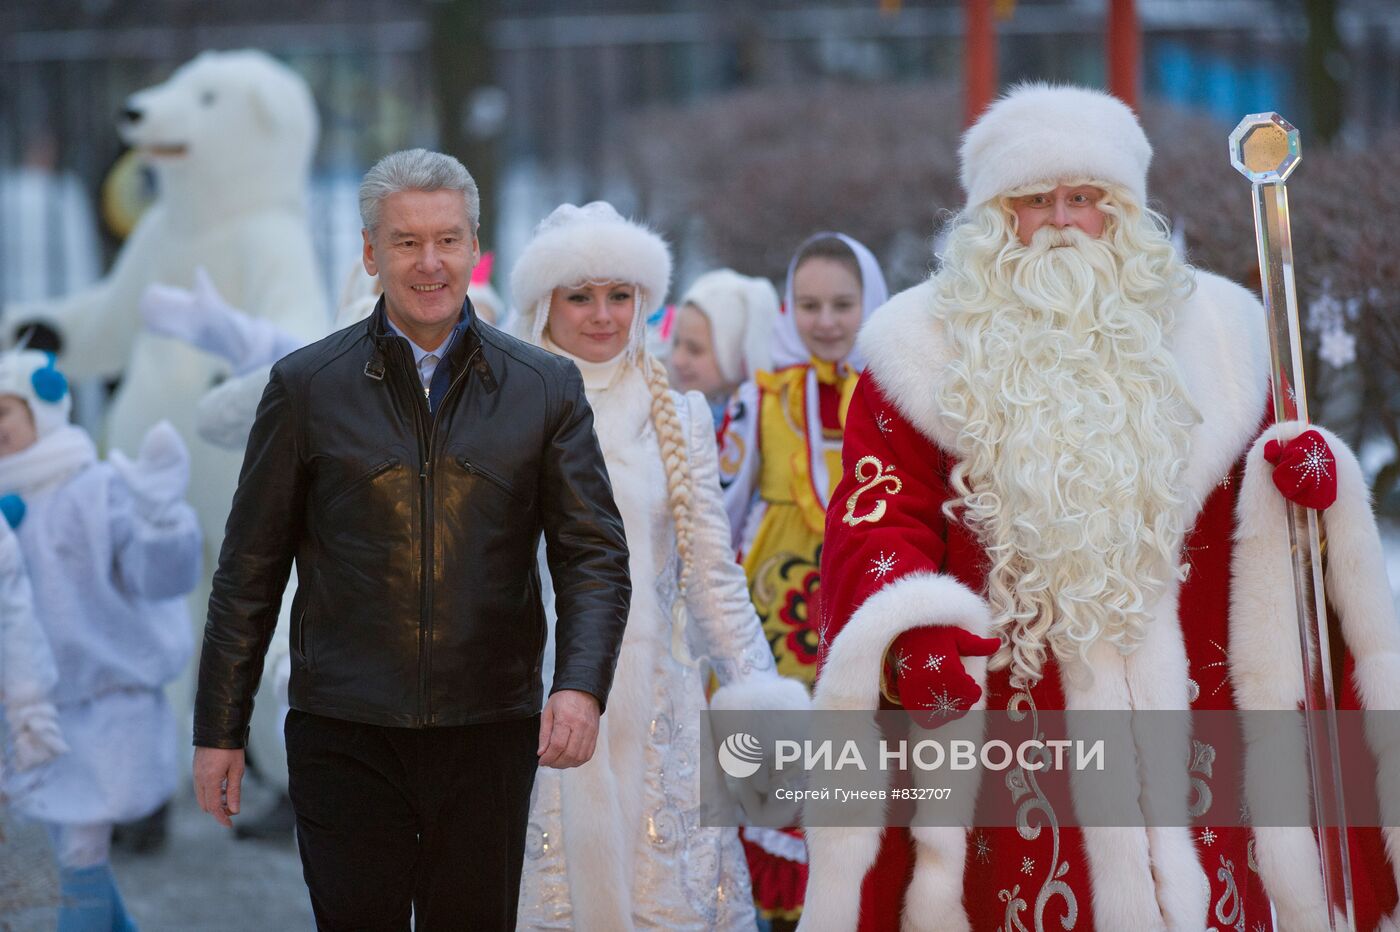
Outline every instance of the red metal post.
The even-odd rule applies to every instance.
[[[1136,110],[1138,105],[1141,71],[1141,34],[1135,7],[1135,0],[1108,0],[1107,44],[1108,82],[1110,92]]]
[[[966,125],[971,125],[992,101],[996,93],[998,72],[996,31],[993,13],[993,0],[964,0],[965,18],[965,82],[966,98],[965,119]]]

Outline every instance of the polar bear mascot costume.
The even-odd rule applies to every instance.
[[[205,52],[178,69],[165,83],[134,94],[128,101],[120,133],[153,165],[159,194],[120,252],[109,275],[93,287],[52,302],[10,305],[4,317],[9,332],[35,324],[52,329],[63,368],[71,377],[122,377],[107,417],[105,442],[110,446],[137,450],[147,430],[162,418],[172,422],[190,449],[192,478],[190,499],[198,514],[206,542],[205,579],[191,598],[197,625],[202,629],[203,607],[243,454],[202,440],[196,430],[196,405],[208,390],[230,373],[228,364],[219,357],[142,328],[137,302],[148,285],[157,282],[194,286],[196,268],[202,266],[218,290],[241,309],[307,341],[325,334],[330,318],[307,223],[306,200],[310,166],[318,136],[318,118],[311,92],[299,76],[261,51]]]

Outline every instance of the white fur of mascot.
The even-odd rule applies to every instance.
[[[222,295],[242,309],[308,341],[325,334],[330,318],[307,221],[306,200],[310,167],[318,136],[318,117],[309,87],[292,71],[261,51],[204,52],[175,71],[167,81],[130,97],[121,135],[148,159],[156,173],[158,196],[122,248],[110,273],[94,287],[52,302],[11,305],[4,316],[8,332],[37,321],[57,333],[62,367],[71,377],[122,377],[108,414],[105,436],[107,445],[135,450],[151,425],[164,418],[174,424],[192,453],[190,500],[198,514],[205,538],[205,580],[190,598],[197,640],[202,629],[208,592],[243,452],[207,443],[196,432],[196,404],[229,370],[224,360],[143,328],[137,302],[148,285],[157,282],[193,286],[196,267],[203,266]],[[180,695],[177,703],[188,711],[193,697]]]

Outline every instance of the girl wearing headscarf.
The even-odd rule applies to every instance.
[[[676,386],[682,391],[698,390],[708,401],[717,424],[722,422],[724,410],[736,389],[759,370],[771,368],[771,336],[779,311],[779,298],[771,283],[765,278],[745,276],[726,268],[705,273],[695,280],[683,297],[673,332],[670,365]]]
[[[784,308],[774,327],[772,371],[760,371],[737,391],[722,429],[721,476],[727,510],[753,602],[780,673],[812,684],[824,643],[816,614],[820,559],[828,498],[841,477],[841,452],[845,415],[863,364],[853,347],[862,322],[889,297],[878,261],[864,245],[842,233],[821,232],[809,238],[798,249],[788,268]],[[805,846],[798,830],[746,827],[743,834],[759,911],[778,928],[789,927],[800,915],[806,880]]]
[[[540,224],[511,274],[520,332],[532,342],[575,361],[581,372],[628,540],[633,593],[622,648],[593,758],[574,770],[541,769],[536,779],[521,887],[521,929],[752,929],[754,925],[745,860],[735,829],[700,826],[699,751],[705,681],[712,670],[721,685],[710,705],[730,709],[799,709],[808,706],[804,687],[778,676],[732,551],[719,485],[713,422],[702,395],[671,392],[664,368],[644,348],[646,311],[663,302],[672,266],[668,247],[656,234],[621,217],[606,203],[562,205]]]

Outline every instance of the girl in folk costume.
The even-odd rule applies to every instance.
[[[770,340],[780,305],[776,291],[766,278],[744,276],[726,268],[705,273],[694,281],[682,300],[672,336],[670,364],[674,384],[680,391],[699,391],[708,401],[717,424],[722,423],[724,412],[733,393],[760,370],[771,368]]]
[[[845,412],[863,363],[853,347],[860,326],[887,298],[886,282],[874,257],[862,244],[840,233],[819,233],[802,244],[788,268],[784,310],[775,324],[771,371],[760,371],[741,387],[730,406],[722,437],[721,478],[727,511],[754,602],[781,673],[813,682],[819,649],[812,617],[826,502],[841,474],[840,456]]]
[[[37,770],[12,800],[19,812],[49,824],[55,839],[64,899],[58,925],[65,932],[132,928],[107,863],[112,824],[148,816],[173,794],[178,771],[176,723],[161,689],[183,669],[193,648],[183,598],[198,583],[202,540],[194,511],[183,499],[189,476],[189,457],[175,429],[163,421],[150,430],[134,463],[118,451],[102,463],[85,431],[68,423],[71,395],[50,354],[18,350],[0,356],[0,499],[21,546],[32,586],[35,612],[51,647],[58,674],[52,697],[68,750]]]
[[[711,702],[715,708],[805,709],[808,700],[801,684],[778,676],[730,548],[730,534],[720,494],[713,423],[702,395],[672,393],[662,366],[644,350],[645,310],[662,302],[672,268],[668,247],[657,235],[619,216],[609,204],[597,202],[581,207],[563,205],[542,222],[512,271],[512,289],[522,333],[534,343],[572,359],[580,368],[626,532],[634,588],[626,632],[592,760],[575,770],[540,770],[535,784],[521,893],[521,928],[634,929],[748,929],[754,924],[747,874],[736,831],[700,826],[698,754],[705,681],[711,669],[722,684]]]
[[[737,391],[722,432],[721,477],[727,508],[752,598],[780,672],[812,684],[822,648],[814,621],[826,503],[841,474],[841,451],[846,412],[863,363],[854,348],[860,325],[887,299],[887,287],[876,259],[864,245],[840,233],[818,233],[803,243],[790,262],[785,289],[785,308],[774,329],[773,371],[760,371]],[[794,921],[801,913],[806,868],[801,833],[749,826],[743,834],[760,912],[779,924]]]

